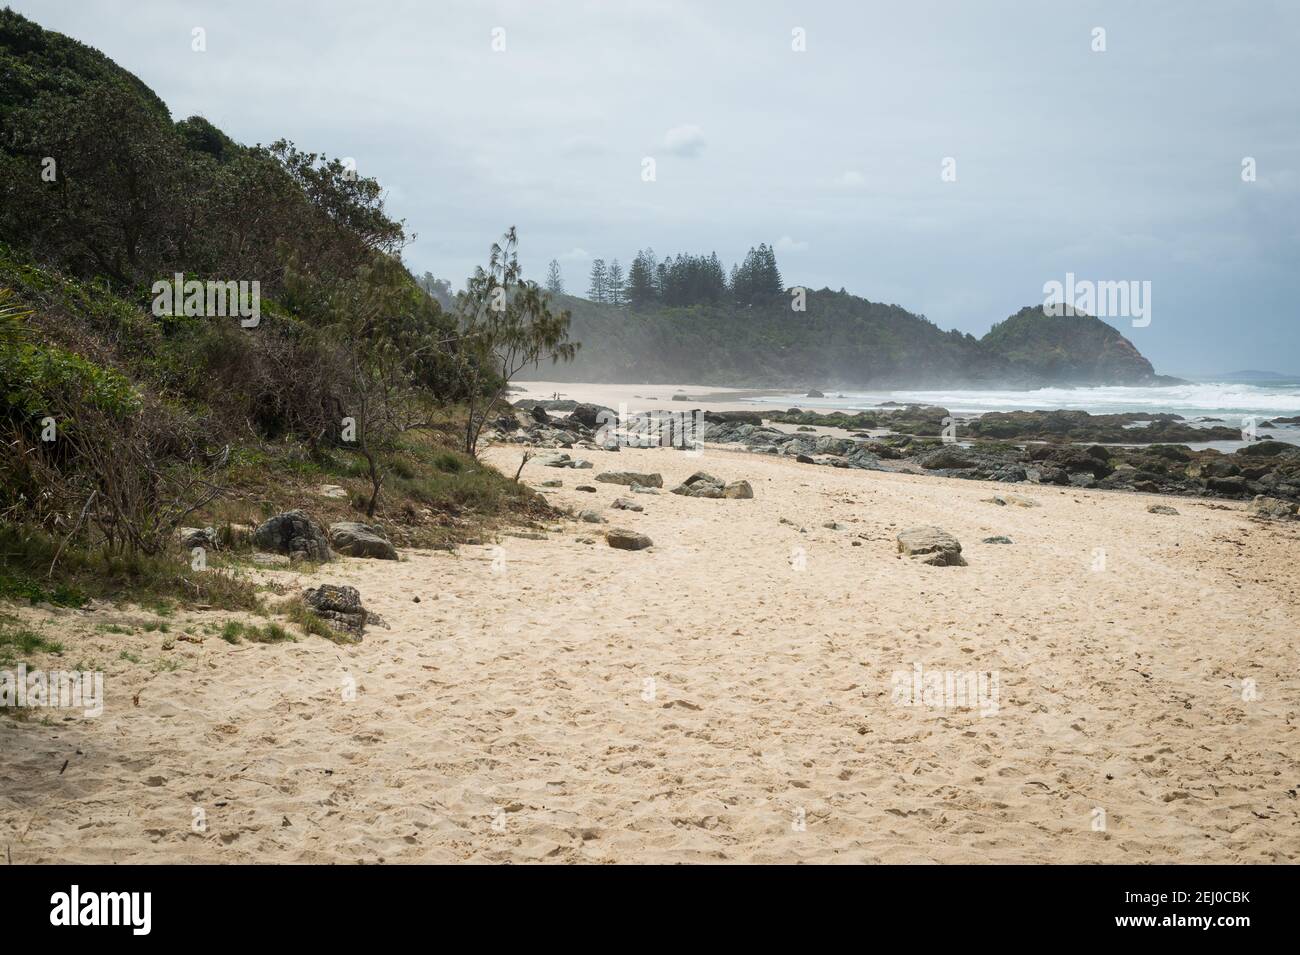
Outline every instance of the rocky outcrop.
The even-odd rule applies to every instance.
[[[936,566],[965,566],[966,562],[962,556],[962,547],[956,538],[940,528],[932,526],[919,526],[900,531],[897,536],[898,552],[926,564]]]
[[[616,422],[617,415],[613,410],[606,407],[588,403],[579,403],[573,407],[568,416],[567,422],[576,422],[593,431],[597,429],[602,422],[602,412],[604,415],[604,421],[611,423]]]
[[[327,562],[331,557],[329,542],[320,527],[302,510],[293,510],[273,516],[255,529],[253,536],[254,546],[261,550],[288,555],[291,560],[304,559],[316,562]]]
[[[352,557],[397,560],[398,556],[395,548],[378,528],[367,524],[356,522],[338,522],[330,525],[329,532],[330,543],[335,551]]]
[[[379,616],[368,611],[362,605],[359,592],[355,587],[345,585],[323,584],[318,587],[304,590],[303,599],[307,606],[339,634],[358,642],[362,638],[366,625],[370,624],[387,626]]]

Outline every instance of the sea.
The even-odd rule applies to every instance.
[[[1247,428],[1254,422],[1258,437],[1300,444],[1300,427],[1291,424],[1259,429],[1258,425],[1272,418],[1300,416],[1300,378],[1269,380],[1265,382],[1197,381],[1154,387],[1097,386],[1089,387],[1054,387],[1031,390],[986,390],[942,389],[827,392],[825,398],[810,398],[801,393],[771,394],[748,399],[756,403],[784,408],[797,407],[807,410],[846,411],[871,410],[887,402],[943,406],[959,417],[995,411],[1070,409],[1097,414],[1133,412],[1179,414],[1193,425],[1237,427]],[[1211,441],[1189,446],[1231,451],[1248,442]]]

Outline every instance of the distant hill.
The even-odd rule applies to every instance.
[[[1092,385],[1097,384],[1145,385],[1166,382],[1128,340],[1106,322],[1083,314],[1057,318],[1043,314],[1040,306],[1026,307],[994,327],[982,340],[955,330],[944,331],[932,322],[897,305],[878,304],[842,291],[809,291],[806,312],[792,312],[789,296],[782,296],[763,306],[726,304],[628,309],[561,295],[561,305],[572,312],[571,336],[583,344],[577,360],[564,373],[578,380],[660,383],[696,380],[721,385],[813,387],[1038,387],[1050,384]],[[554,372],[538,369],[537,378]]]
[[[982,348],[1007,362],[1016,372],[1057,384],[1088,385],[1136,385],[1156,383],[1158,379],[1150,362],[1115,328],[1098,318],[1078,312],[1059,316],[1047,314],[1041,306],[1027,307],[992,327],[980,342]]]

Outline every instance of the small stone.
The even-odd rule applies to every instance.
[[[989,544],[1012,544],[1013,542],[1009,537],[1002,535],[998,535],[996,536],[988,537],[982,539],[982,543]]]
[[[1147,507],[1148,512],[1155,514],[1176,516],[1180,513],[1172,506],[1157,504]]]

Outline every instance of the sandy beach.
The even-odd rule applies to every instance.
[[[143,610],[19,611],[66,645],[47,666],[93,665],[105,671],[105,713],[94,719],[57,712],[1,721],[0,837],[12,862],[1167,862],[1282,863],[1300,857],[1300,746],[1297,741],[1298,525],[1253,523],[1239,504],[846,470],[711,448],[699,456],[671,450],[577,451],[593,471],[526,466],[524,481],[563,480],[547,497],[559,508],[598,508],[611,524],[648,533],[655,546],[635,553],[606,546],[600,525],[556,519],[542,540],[509,536],[452,553],[403,551],[401,563],[341,559],[314,572],[266,571],[293,589],[325,581],[353,584],[390,628],[370,627],[361,645],[339,646],[316,637],[278,645],[175,642],[175,634],[230,614],[179,613],[162,632],[106,633],[102,625],[151,619]],[[996,679],[996,696],[979,707],[899,702],[918,667],[925,674],[977,673]],[[961,540],[967,567],[929,567],[897,554],[895,534],[911,524],[938,524]],[[754,500],[693,499],[667,493],[695,469],[752,482]],[[604,469],[662,472],[666,489],[646,496],[591,479]],[[485,459],[512,473],[521,449],[497,447]],[[1011,491],[1039,506],[997,505],[985,499]],[[642,514],[608,508],[620,495],[644,506]],[[1177,516],[1148,513],[1160,500],[1177,507]]]

